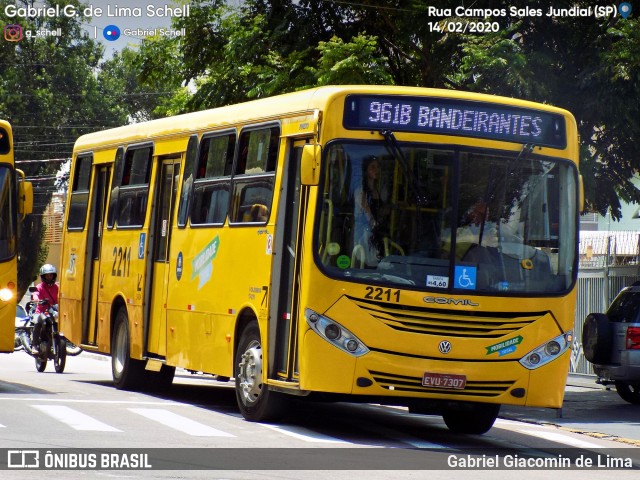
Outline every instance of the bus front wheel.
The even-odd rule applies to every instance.
[[[125,306],[121,306],[116,316],[111,346],[112,358],[112,374],[115,388],[123,390],[139,390],[145,388],[145,375],[144,362],[130,357],[130,342],[128,317]]]
[[[473,434],[483,434],[491,429],[500,411],[500,404],[495,404],[474,403],[465,405],[461,408],[453,408],[445,410],[442,414],[443,419],[448,428],[454,433]]]
[[[236,356],[235,369],[235,389],[238,406],[244,418],[250,421],[267,421],[276,419],[282,415],[286,407],[286,397],[282,394],[271,391],[263,383],[262,377],[263,369],[263,353],[258,325],[254,322],[245,327],[241,335]]]

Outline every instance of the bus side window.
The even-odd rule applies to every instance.
[[[191,225],[216,224],[224,224],[226,217],[229,203],[230,179],[228,175],[229,167],[232,164],[236,141],[235,131],[224,134],[218,134],[214,136],[204,136],[201,144],[196,171],[196,178],[194,182],[193,202],[190,211]]]
[[[236,222],[245,223],[265,223],[269,216],[272,198],[274,177],[261,177],[258,179],[246,178],[241,180],[237,180],[234,185],[234,192],[239,199],[235,214],[231,220]]]
[[[114,163],[113,175],[111,180],[112,186],[109,202],[109,206],[107,218],[107,229],[113,229],[115,222],[115,218],[117,215],[117,208],[119,193],[124,165],[124,147],[119,147],[116,152]]]
[[[89,195],[89,191],[91,175],[91,169],[93,161],[92,155],[80,156],[76,159],[69,211],[69,219],[66,226],[70,230],[80,230],[84,229],[87,214]]]
[[[273,190],[278,154],[278,146],[280,135],[280,129],[279,124],[265,128],[246,130],[242,132],[239,143],[238,155],[233,182],[233,203],[230,219],[231,223],[266,223],[270,213],[273,194]]]
[[[125,154],[124,169],[118,195],[116,219],[116,225],[119,227],[142,227],[146,216],[147,200],[149,189],[149,179],[151,170],[152,146],[144,146],[146,147],[128,149]]]
[[[186,226],[190,205],[197,159],[198,147],[198,135],[192,135],[189,139],[187,147],[182,188],[180,202],[178,210],[178,219],[177,223],[178,227],[182,227]]]

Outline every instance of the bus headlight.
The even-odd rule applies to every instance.
[[[6,288],[2,288],[4,289],[0,289],[0,300],[7,302],[13,298],[13,293],[10,289]]]
[[[519,362],[522,365],[526,368],[532,370],[540,367],[552,361],[557,358],[563,353],[570,348],[573,336],[573,331],[568,332],[558,336],[533,350],[525,355]]]
[[[356,357],[362,356],[370,351],[357,337],[341,325],[329,318],[323,315],[317,313],[312,310],[307,308],[305,311],[305,317],[309,326],[318,334],[323,338],[336,347],[345,352]]]

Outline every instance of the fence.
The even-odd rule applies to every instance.
[[[581,232],[579,252],[580,252],[580,267],[578,275],[577,296],[577,303],[574,321],[574,341],[571,362],[571,373],[594,374],[592,366],[584,357],[581,340],[582,334],[582,325],[585,318],[590,312],[605,312],[608,306],[622,288],[640,280],[639,244],[640,240],[640,232],[631,231],[609,232]]]

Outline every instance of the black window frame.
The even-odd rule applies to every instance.
[[[83,231],[86,227],[88,207],[89,207],[89,193],[90,191],[94,157],[93,152],[78,154],[74,163],[73,179],[71,185],[67,225],[67,231]],[[88,170],[83,172],[85,165],[87,165],[86,160],[88,160]],[[84,182],[80,183],[81,177]]]
[[[226,129],[219,131],[205,133],[200,140],[192,174],[194,175],[189,208],[189,217],[190,225],[194,227],[217,226],[223,225],[226,221],[231,201],[231,173],[235,160],[238,141],[237,129]],[[207,145],[223,136],[228,138],[226,158],[222,175],[214,175],[207,178],[205,153],[209,152]],[[213,198],[213,192],[227,192],[226,205],[218,205],[217,197]],[[213,219],[212,212],[217,212]],[[183,188],[187,185],[185,180]],[[205,207],[208,202],[209,207]],[[232,139],[232,145],[229,144]]]
[[[114,220],[116,229],[139,229],[144,226],[149,200],[150,179],[153,166],[152,162],[154,153],[154,147],[153,143],[129,145],[124,153],[122,173],[119,183],[119,188],[117,197],[115,216]],[[136,165],[139,165],[139,160],[134,162],[136,153],[144,150],[148,150],[144,175],[145,183],[131,183],[133,179],[139,180],[140,175],[132,176],[131,172]],[[125,216],[125,212],[130,212],[129,217]]]
[[[232,203],[229,214],[229,222],[230,226],[248,225],[265,225],[268,221],[271,214],[275,182],[275,176],[278,165],[282,128],[280,123],[271,122],[263,124],[247,126],[241,130],[236,148],[236,159],[234,163],[234,173],[231,180],[231,195]],[[270,131],[268,152],[263,164],[264,168],[260,171],[251,172],[247,173],[246,166],[255,164],[250,162],[251,135],[266,130]],[[266,188],[264,186],[269,186],[267,194],[263,195],[253,199],[249,193],[253,190]],[[248,202],[247,197],[252,198]]]

